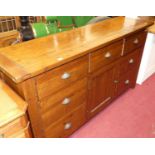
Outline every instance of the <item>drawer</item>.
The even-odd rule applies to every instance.
[[[137,73],[137,69],[133,69],[129,71],[125,74],[119,78],[119,81],[117,87],[117,95],[119,95],[123,93],[125,91],[130,88],[133,88],[135,86],[136,82]]]
[[[7,138],[11,137],[15,134],[24,129],[27,125],[28,121],[26,117],[27,116],[22,116],[22,117],[17,119],[10,123],[0,128],[0,137]]]
[[[88,56],[83,56],[85,57],[80,58],[69,63],[61,66],[50,71],[37,77],[36,80],[38,93],[39,99],[44,98],[42,97],[48,96],[53,93],[57,92],[59,90],[72,84],[76,81],[80,79],[81,79],[87,75],[88,69]]]
[[[10,138],[32,138],[31,131],[30,130],[29,123],[28,123],[26,128],[23,129],[17,133],[11,136]]]
[[[132,52],[132,50],[134,50],[139,47],[144,45],[145,44],[146,36],[147,33],[144,31],[140,31],[142,32],[139,32],[130,36],[125,39],[124,52],[123,53],[124,55],[130,52]]]
[[[69,113],[79,106],[79,105],[84,104],[86,103],[87,91],[87,79],[85,78],[74,83],[72,86],[68,87],[67,87],[60,92],[57,93],[49,97],[48,97],[41,101],[41,108],[42,116],[44,127],[46,127],[50,125],[52,123],[63,117],[67,114]]]
[[[120,63],[120,76],[125,74],[126,72],[135,68],[139,67],[141,56],[142,52],[142,48],[137,48],[139,49],[134,50],[134,52],[131,52],[133,53],[126,55],[128,56],[123,57]]]
[[[55,138],[66,137],[70,135],[77,129],[86,122],[86,109],[85,105],[82,105],[79,107],[74,111],[68,115],[64,118],[58,121],[54,124],[50,125],[49,127],[45,129],[45,137],[51,137]]]
[[[90,54],[90,70],[91,72],[95,71],[95,70],[100,68],[107,64],[108,64],[114,61],[115,60],[116,60],[120,57],[122,53],[122,49],[123,41],[121,40],[122,41],[118,41],[101,49],[94,52]]]

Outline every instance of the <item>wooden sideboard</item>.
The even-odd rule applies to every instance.
[[[102,110],[116,98],[128,89],[130,88],[134,88],[147,33],[145,29],[153,23],[149,21],[144,22],[140,20],[130,19],[123,17],[117,17],[115,18],[76,29],[58,34],[34,40],[2,49],[0,51],[0,69],[3,73],[3,79],[28,103],[28,111],[34,137],[67,137],[80,127],[96,114]]]

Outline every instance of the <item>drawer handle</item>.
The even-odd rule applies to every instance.
[[[130,82],[131,81],[127,80],[126,79],[125,84],[129,84]]]
[[[130,64],[133,64],[134,62],[133,58],[132,60],[131,58],[129,61]]]
[[[64,105],[66,105],[70,103],[72,101],[68,98],[65,98],[62,103]]]
[[[108,51],[105,55],[105,58],[110,58],[111,57],[111,53],[109,52]]]
[[[4,134],[0,134],[0,138],[4,138]]]
[[[61,77],[62,79],[66,79],[70,78],[70,74],[68,73],[64,73]]]
[[[136,44],[140,43],[138,42],[140,41],[136,38],[133,43]]]
[[[115,85],[116,84],[120,82],[118,80],[114,80]]]
[[[72,127],[72,123],[70,122],[68,123],[66,123],[64,127],[65,130],[67,130],[71,128]]]

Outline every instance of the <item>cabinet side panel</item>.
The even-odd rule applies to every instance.
[[[35,79],[30,79],[24,82],[23,83],[23,89],[26,102],[27,100],[28,106],[28,113],[31,124],[32,130],[33,131],[34,137],[38,138],[40,137],[44,137],[42,125],[42,119],[40,113],[40,107],[38,103],[38,99],[36,87]]]

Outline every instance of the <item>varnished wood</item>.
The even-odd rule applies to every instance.
[[[133,51],[129,54],[124,57],[122,57],[121,61],[119,63],[120,66],[119,70],[119,74],[121,75],[118,76],[122,76],[123,75],[128,71],[134,68],[137,68],[137,66],[140,62],[140,60],[142,52],[142,48],[139,48]]]
[[[92,72],[97,70],[95,69],[98,69],[105,66],[105,65],[110,63],[116,60],[120,57],[121,57],[123,45],[123,40],[122,40],[120,41],[119,41],[109,45],[110,46],[107,46],[96,51],[91,53],[90,56],[90,71]],[[108,56],[109,53],[109,58]]]
[[[32,137],[29,124],[27,124],[27,126],[22,130],[17,133],[13,134],[10,138],[32,138]]]
[[[87,96],[87,78],[80,80],[68,87],[65,87],[67,88],[61,90],[61,93],[59,92],[52,95],[51,96],[44,99],[43,99],[41,103],[42,115],[44,127],[46,127],[50,125],[59,119],[65,116],[66,114],[71,112],[76,108],[82,104],[86,104]],[[66,98],[70,100],[71,101],[67,104],[63,104],[63,103]]]
[[[0,128],[0,135],[1,135],[5,138],[9,138],[14,137],[14,135],[22,131],[27,127],[28,121],[25,114],[24,116],[23,114],[23,116],[16,119],[1,127]]]
[[[85,76],[87,75],[88,69],[88,56],[85,56],[81,58],[73,61],[68,64],[66,64],[60,67],[46,73],[37,77],[36,80],[37,85],[38,95],[40,99],[62,89],[70,84],[71,84],[77,80],[81,79]],[[62,76],[67,73],[70,77],[66,79],[62,79]]]
[[[28,104],[28,112],[30,120],[30,124],[33,130],[34,137],[66,137],[79,128],[84,123],[103,109],[126,90],[135,86],[136,78],[145,41],[144,32],[145,28],[149,26],[152,22],[146,22],[139,20],[134,20],[118,17],[84,27],[59,34],[35,40],[0,50],[0,69],[2,73],[1,76],[9,85],[11,85],[18,94],[22,92],[24,98]],[[102,59],[101,56],[106,50],[111,50],[114,57],[110,60]],[[67,95],[74,102],[64,108],[60,104]],[[137,34],[141,44],[134,46],[130,43]],[[62,75],[66,72],[70,74],[69,78],[62,79]],[[127,64],[131,58],[135,59],[133,64]],[[124,82],[129,79],[129,84]],[[73,126],[70,128],[71,122]],[[6,49],[5,52],[2,50]],[[65,127],[69,129],[64,129]]]
[[[149,33],[151,33],[155,34],[155,24],[151,26],[147,29]]]
[[[144,45],[146,38],[147,33],[144,31],[142,32],[141,30],[140,32],[128,37],[125,39],[124,50],[123,54],[125,55],[126,54],[133,51],[135,49],[139,47]]]
[[[10,87],[19,95],[24,99],[24,96],[22,88],[23,90],[22,86],[22,83],[17,83],[19,84],[15,83],[13,82],[15,81],[13,81],[7,76],[3,73],[1,73],[1,77],[3,81],[9,85],[9,87]]]
[[[16,30],[8,32],[0,33],[0,48],[9,46],[13,44],[17,39],[19,34]]]
[[[4,48],[0,50],[0,69],[12,79],[17,83],[44,72],[61,65],[74,59],[105,46],[110,43],[114,41],[122,38],[136,31],[144,29],[154,23],[146,20],[146,22],[136,19],[131,19],[123,17],[117,17],[115,18],[106,20],[95,24],[91,24],[80,28],[75,29],[65,32],[50,36],[37,39],[9,47]],[[11,66],[16,66],[19,68],[19,72],[14,72],[15,68]],[[4,62],[8,64],[13,64],[11,65],[4,65]]]
[[[68,136],[72,134],[75,130],[85,123],[86,119],[86,107],[85,105],[81,105],[81,106],[77,108],[66,116],[60,120],[58,121],[54,124],[53,124],[47,128],[45,129],[46,137],[59,138],[67,137]],[[64,128],[66,124],[67,123],[71,123],[71,128],[69,129],[64,129]]]
[[[22,99],[13,91],[3,82],[0,79],[0,127],[1,127],[18,118],[19,117],[24,115],[26,111],[27,107],[27,103]]]
[[[112,100],[115,92],[115,88],[116,86],[114,82],[116,74],[116,68],[115,64],[113,64],[105,67],[97,71],[91,77],[89,83],[90,83],[89,92],[88,108],[89,112],[88,117],[91,117],[102,109],[103,106]]]
[[[126,91],[126,90],[135,86],[136,82],[137,72],[137,68],[134,68],[129,70],[125,73],[123,74],[125,75],[120,76],[118,82],[119,80],[117,87],[117,96],[121,94]],[[125,82],[129,81],[128,82],[128,83]]]
[[[32,128],[34,136],[37,137],[44,137],[44,135],[42,127],[42,122],[40,108],[38,103],[38,99],[36,87],[36,83],[34,79],[30,79],[32,80],[28,80],[23,83],[23,91],[25,98],[26,102],[27,100],[28,106],[28,112],[31,123]]]

